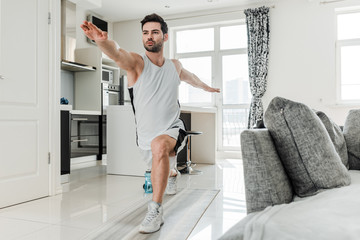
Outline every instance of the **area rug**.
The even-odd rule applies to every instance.
[[[151,196],[135,203],[126,210],[108,221],[99,228],[89,233],[84,239],[108,240],[129,239],[133,240],[154,239],[176,239],[183,240],[187,239],[198,222],[208,207],[217,195],[220,190],[192,189],[182,189],[175,195],[170,196],[166,195],[164,196],[163,203],[165,223],[158,232],[150,234],[142,234],[138,233],[138,229],[147,212],[147,204]]]

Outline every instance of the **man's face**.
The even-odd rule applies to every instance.
[[[143,44],[146,50],[150,52],[160,52],[163,46],[163,44],[168,38],[168,34],[163,34],[160,23],[156,22],[148,22],[143,25]]]

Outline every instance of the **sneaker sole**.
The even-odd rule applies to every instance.
[[[145,234],[149,234],[154,233],[160,230],[161,226],[165,223],[163,221],[160,225],[159,229],[158,229],[154,231],[139,231],[139,233]]]
[[[173,192],[169,193],[170,192],[166,192],[166,195],[176,195],[177,192]]]

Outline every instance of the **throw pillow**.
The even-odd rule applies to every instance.
[[[345,122],[343,131],[347,146],[348,153],[349,169],[356,170],[360,170],[360,109],[355,109],[357,110],[350,110]]]
[[[334,146],[336,151],[340,157],[342,162],[346,167],[348,170],[349,168],[347,147],[343,132],[342,131],[339,126],[335,123],[323,112],[319,111],[315,111],[316,114],[320,119],[324,125],[327,131]]]
[[[257,129],[255,130],[246,130],[241,133],[241,139],[242,157],[244,169],[245,190],[247,213],[264,210],[268,206],[291,202],[293,198],[293,192],[291,184],[275,148],[273,141],[267,129]]]
[[[303,104],[278,97],[276,97],[271,102],[265,113],[265,123],[274,141],[277,150],[292,183],[295,192],[298,196],[302,197],[314,195],[321,189],[326,189],[348,185],[350,184],[350,177],[346,168],[342,163],[324,126],[321,121],[311,109]]]

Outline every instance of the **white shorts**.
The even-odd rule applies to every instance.
[[[169,159],[170,165],[170,169],[176,169],[177,163],[177,153],[181,151],[185,145],[186,144],[186,140],[187,138],[186,133],[183,129],[179,128],[175,127],[177,128],[173,128],[169,129],[161,134],[162,135],[167,135],[173,138],[177,141],[175,146],[174,149],[176,155],[174,156],[170,156]],[[147,165],[147,167],[150,171],[152,167],[152,151],[150,150],[144,150],[140,148],[139,148],[144,160]]]

